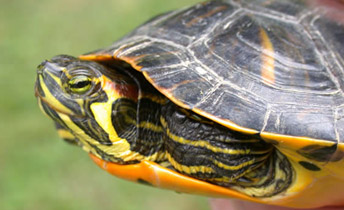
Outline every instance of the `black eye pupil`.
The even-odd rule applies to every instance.
[[[71,88],[82,88],[87,86],[91,84],[91,81],[87,80],[83,81],[79,81],[73,84],[71,84]]]
[[[75,76],[68,81],[69,90],[73,93],[82,95],[83,94],[90,90],[92,86],[92,82],[91,78],[85,75],[77,75],[79,76]]]

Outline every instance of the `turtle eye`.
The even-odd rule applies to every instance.
[[[71,92],[75,94],[79,94],[80,95],[85,93],[90,90],[92,86],[92,82],[90,77],[83,75],[79,75],[71,78],[68,82],[68,86]]]

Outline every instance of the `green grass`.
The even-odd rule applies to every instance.
[[[114,209],[119,210],[154,209],[199,209],[204,210],[209,209],[206,198],[161,190],[120,180],[99,169],[80,148],[70,146],[58,138],[52,122],[41,113],[37,106],[33,91],[36,67],[43,60],[58,54],[78,55],[99,48],[106,46],[130,31],[136,26],[159,13],[193,4],[196,0],[165,1],[159,0],[107,0],[103,1],[85,0],[0,0],[0,101],[0,209],[4,210],[75,209],[91,210],[96,209]]]

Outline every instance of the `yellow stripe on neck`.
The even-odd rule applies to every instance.
[[[170,139],[174,141],[182,144],[191,145],[197,147],[202,147],[217,153],[221,152],[221,153],[234,155],[245,154],[256,154],[255,152],[250,150],[251,149],[230,149],[222,148],[211,145],[208,141],[204,140],[199,140],[195,141],[193,140],[189,140],[179,136],[174,135],[170,130],[167,125],[167,124],[166,120],[162,117],[161,118],[161,123],[166,130],[166,133]]]
[[[211,167],[200,165],[193,166],[189,166],[183,165],[179,163],[175,160],[174,159],[167,151],[166,154],[168,160],[175,169],[181,172],[188,174],[205,173],[214,173],[214,171]]]

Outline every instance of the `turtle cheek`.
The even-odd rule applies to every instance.
[[[38,103],[41,110],[46,116],[53,120],[59,136],[63,139],[68,142],[76,145],[80,145],[80,144],[74,133],[70,127],[72,121],[70,117],[67,115],[61,112],[56,108],[51,105],[47,102],[45,100],[47,99],[39,97],[38,99]]]
[[[72,98],[69,94],[62,92],[58,86],[56,90],[52,95],[49,105],[53,107],[56,111],[62,114],[69,116],[75,116],[80,118],[85,116],[82,106],[83,106],[83,100],[76,100]]]
[[[52,86],[47,82],[49,81],[42,81],[41,77],[38,82],[37,81],[35,90],[38,101],[42,111],[55,120],[52,116],[47,113],[47,109],[53,111],[57,113],[62,113],[67,115],[71,115],[73,114],[75,110],[69,105],[68,101],[71,101],[66,98],[66,94],[62,93],[60,88],[57,86]]]

